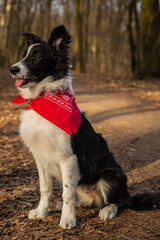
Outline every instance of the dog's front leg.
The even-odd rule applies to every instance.
[[[60,227],[62,227],[64,229],[71,229],[75,227],[76,223],[75,204],[76,192],[76,188],[78,180],[78,168],[77,159],[75,155],[72,155],[70,158],[64,159],[60,167],[61,167],[62,178],[63,186],[63,195],[62,193],[63,201],[62,214],[60,222]]]
[[[36,160],[36,162],[38,170],[39,175],[40,187],[40,195],[41,193],[39,204],[37,208],[30,211],[28,217],[30,219],[42,218],[46,217],[48,213],[49,205],[52,194],[52,187],[53,180],[52,176],[50,176],[48,171],[43,166],[43,162],[42,164],[41,159]]]

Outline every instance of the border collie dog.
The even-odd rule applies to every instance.
[[[130,195],[127,188],[127,179],[121,167],[118,165],[108,147],[107,143],[101,135],[95,132],[93,128],[83,113],[77,106],[74,100],[72,85],[72,80],[69,65],[69,57],[68,50],[71,37],[63,25],[54,28],[47,43],[35,34],[25,32],[21,34],[27,39],[27,46],[22,60],[11,66],[10,71],[20,92],[17,102],[21,103],[29,99],[30,102],[27,109],[22,113],[21,118],[20,133],[24,143],[32,153],[38,169],[40,185],[40,200],[37,208],[29,212],[29,219],[43,218],[48,215],[49,204],[52,194],[52,183],[53,177],[57,179],[62,183],[63,191],[63,202],[58,203],[56,210],[62,211],[60,226],[65,229],[71,229],[75,227],[76,223],[75,207],[83,206],[88,207],[94,206],[100,208],[99,217],[103,220],[112,219],[120,209],[129,208],[137,210],[141,210],[155,207],[155,205],[159,206],[160,200],[160,193],[151,194],[147,193],[134,196]],[[65,101],[71,109],[67,110],[63,107]],[[65,121],[69,122],[65,130]],[[53,108],[47,104],[53,104]],[[73,111],[70,116],[69,110]]]

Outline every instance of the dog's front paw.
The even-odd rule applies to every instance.
[[[76,225],[76,218],[75,217],[71,218],[70,217],[70,216],[66,217],[65,218],[63,217],[61,218],[59,226],[64,229],[71,229],[75,227]]]
[[[45,218],[47,216],[47,212],[45,211],[41,211],[37,208],[38,209],[34,209],[30,211],[29,212],[28,218],[30,219]]]

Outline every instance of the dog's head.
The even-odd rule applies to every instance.
[[[15,87],[26,88],[30,86],[33,86],[42,81],[46,77],[50,76],[53,81],[60,79],[66,76],[68,72],[69,68],[68,46],[71,41],[71,37],[68,33],[63,25],[54,28],[52,32],[48,41],[48,42],[41,40],[41,38],[34,34],[25,32],[21,34],[27,39],[27,46],[24,52],[22,60],[18,62],[11,66],[10,71],[12,75],[16,80]]]

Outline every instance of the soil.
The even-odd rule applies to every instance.
[[[35,163],[32,156],[24,146],[18,133],[19,121],[19,115],[27,104],[17,104],[9,103],[8,100],[14,98],[18,93],[10,76],[8,71],[1,69],[0,74],[0,106],[1,110],[0,123],[0,150],[1,154],[0,167],[0,239],[26,240],[27,239],[71,239],[75,240],[82,239],[100,239],[115,240],[119,239],[123,240],[144,240],[142,239],[156,240],[160,240],[160,210],[156,209],[148,211],[142,211],[124,210],[119,212],[116,217],[109,221],[101,221],[98,217],[98,209],[94,208],[89,209],[83,208],[76,209],[77,219],[77,224],[74,230],[63,230],[58,226],[60,218],[60,213],[55,211],[55,206],[61,198],[61,186],[55,181],[53,186],[54,192],[54,200],[51,201],[49,216],[44,219],[30,220],[27,217],[29,210],[37,206],[39,198],[39,188],[38,175]],[[146,192],[155,192],[160,191],[160,82],[157,80],[143,81],[124,79],[119,79],[113,80],[104,76],[100,77],[95,75],[79,74],[74,74],[74,81],[73,83],[76,100],[79,106],[85,113],[97,132],[102,133],[105,138],[118,163],[122,166],[128,177],[128,184],[131,194]]]

